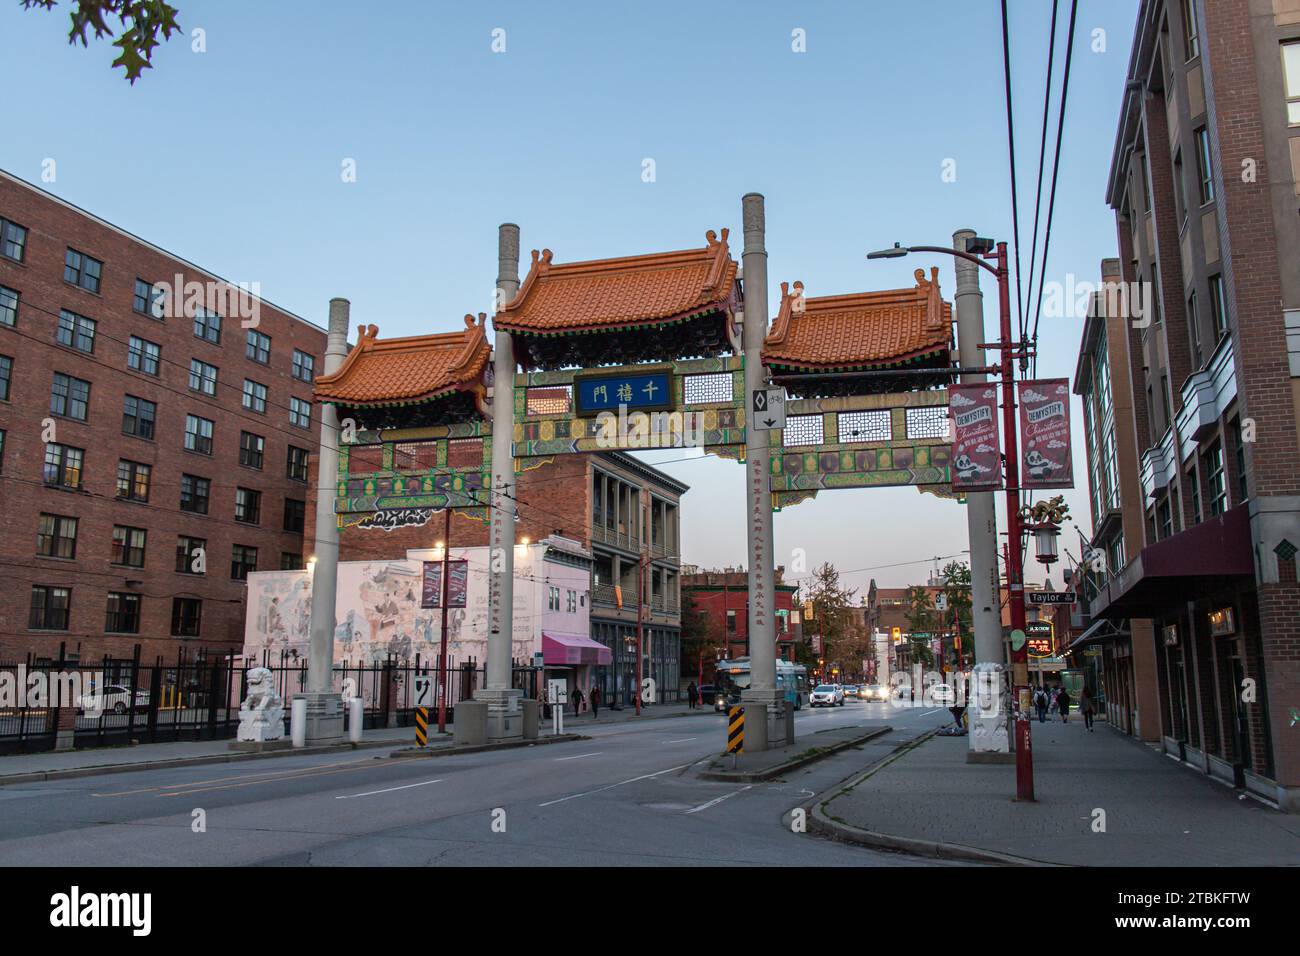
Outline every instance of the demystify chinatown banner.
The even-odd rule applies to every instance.
[[[949,389],[949,401],[953,440],[951,474],[951,486],[956,491],[972,491],[998,489],[1002,483],[997,397],[996,387],[990,383],[954,384]]]
[[[1067,379],[1057,379],[1020,381],[1018,385],[1020,436],[1020,487],[1028,489],[1073,488],[1069,407],[1069,384]]]

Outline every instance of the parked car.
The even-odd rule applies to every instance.
[[[955,701],[955,693],[951,685],[944,683],[931,685],[926,695],[936,704],[945,705],[952,705]]]
[[[844,706],[844,695],[842,689],[835,685],[822,684],[814,688],[809,697],[809,707],[826,706]]]
[[[698,687],[700,698],[700,703],[707,705],[714,704],[717,693],[717,689],[715,685],[711,684],[702,684]]]
[[[102,694],[94,692],[82,696],[78,703],[78,714],[96,716],[106,711],[119,715],[126,714],[132,698],[130,688],[120,685],[108,685],[103,688]],[[140,713],[147,712],[149,705],[149,695],[147,691],[136,690],[134,700],[135,710]]]
[[[888,701],[889,697],[889,691],[887,687],[877,684],[861,686],[859,695],[862,699],[869,702],[874,701]]]

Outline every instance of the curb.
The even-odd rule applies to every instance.
[[[397,740],[375,741],[363,741],[358,744],[347,744],[252,753],[232,752],[181,758],[162,759],[118,764],[109,764],[78,768],[0,775],[0,788],[13,785],[131,772],[238,762],[292,756],[336,753],[365,749],[401,746],[406,742]]]
[[[850,825],[830,817],[825,809],[830,802],[898,758],[936,735],[937,728],[901,744],[890,754],[851,778],[853,782],[846,786],[841,783],[835,793],[828,797],[817,796],[804,805],[810,812],[808,820],[809,829],[833,840],[869,847],[937,859],[984,863],[1003,866],[1055,867],[1061,865],[966,845],[895,836]]]
[[[694,775],[699,779],[724,782],[751,783],[763,782],[772,778],[869,741],[893,731],[893,727],[885,726],[872,729],[863,735],[845,740],[811,754],[805,755],[774,767],[756,771],[699,771]]]
[[[503,742],[458,746],[454,745],[429,748],[405,748],[389,754],[388,759],[427,759],[437,757],[484,752],[593,739],[582,734],[562,734],[530,739],[513,740]]]

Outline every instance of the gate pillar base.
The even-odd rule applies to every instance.
[[[475,694],[475,703],[485,703],[487,708],[486,719],[486,739],[488,743],[522,739],[524,732],[524,713],[521,704],[524,692],[516,687],[502,690],[479,689]]]
[[[756,752],[783,747],[793,742],[792,726],[788,727],[786,717],[787,703],[776,690],[755,691],[751,689],[743,692],[741,702],[745,709],[745,735],[744,748],[746,752]]]
[[[332,692],[320,693],[307,692],[294,698],[306,700],[305,746],[325,746],[345,743],[347,739],[344,730],[344,718],[341,694]]]

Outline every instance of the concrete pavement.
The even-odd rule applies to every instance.
[[[1067,723],[1032,723],[1036,803],[1016,803],[1013,765],[967,765],[967,738],[931,737],[819,803],[820,818],[843,837],[865,840],[870,845],[945,856],[1083,866],[1300,866],[1300,818],[1273,810],[1199,774],[1191,773],[1170,759],[1098,722],[1094,733],[1087,732],[1080,717]]]

